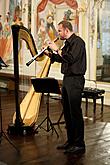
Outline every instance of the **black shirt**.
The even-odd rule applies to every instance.
[[[62,63],[61,68],[61,73],[63,73],[63,74],[68,76],[75,75],[84,75],[86,71],[86,54],[85,43],[80,37],[75,35],[76,34],[72,34],[65,42],[65,44],[63,48],[62,49],[62,57],[61,59],[58,55],[54,54],[53,55],[51,60],[53,61],[51,62],[58,61],[56,62],[60,62]]]

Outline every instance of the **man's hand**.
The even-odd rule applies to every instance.
[[[53,42],[49,42],[48,45],[52,50],[57,51],[58,51],[58,49],[57,45]]]
[[[47,48],[44,52],[44,54],[50,58],[52,57],[52,52],[50,52]]]

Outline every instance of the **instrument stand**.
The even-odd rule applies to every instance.
[[[3,130],[2,119],[2,114],[1,101],[1,91],[0,94],[0,145],[2,141],[3,136],[19,153],[19,151],[18,149],[15,145],[9,138]],[[0,56],[0,69],[2,69],[2,67],[7,67],[7,66],[4,62]]]
[[[65,123],[65,121],[61,121],[62,118],[64,114],[63,109],[58,120],[56,120],[58,121],[52,124],[60,126],[58,125],[63,124]],[[60,100],[62,103],[62,97],[56,97],[52,96],[51,99],[58,100]]]
[[[61,121],[62,118],[64,114],[63,111],[62,112],[57,122],[52,124],[56,125],[65,124],[65,121]]]
[[[47,108],[47,115],[40,124],[36,127],[34,132],[35,132],[39,129],[37,128],[41,128],[45,130],[46,132],[50,132],[48,131],[52,130],[52,134],[54,130],[58,138],[59,136],[54,126],[54,125],[51,120],[49,114],[49,99],[50,95],[48,92],[47,97],[47,102],[46,100]],[[42,125],[47,119],[47,128],[46,130],[43,126],[42,128]]]
[[[57,80],[53,78],[46,77],[44,78],[32,78],[31,81],[33,85],[36,92],[43,93],[47,93],[47,102],[46,100],[47,108],[47,115],[41,123],[35,128],[35,132],[39,129],[37,128],[42,128],[46,131],[49,132],[51,130],[52,130],[52,134],[54,130],[57,135],[58,138],[59,136],[54,126],[54,125],[51,120],[49,114],[49,101],[50,93],[54,93],[58,94],[62,93],[60,91],[59,85]],[[47,119],[47,129],[46,129],[42,127],[42,125]]]

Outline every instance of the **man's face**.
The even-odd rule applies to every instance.
[[[63,28],[61,23],[59,26],[58,24],[58,33],[60,37],[61,40],[65,40],[66,38],[66,31],[67,33],[66,29]]]

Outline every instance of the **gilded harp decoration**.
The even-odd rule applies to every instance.
[[[19,40],[25,40],[25,41],[27,44],[28,48],[30,51],[33,57],[37,54],[38,54],[35,44],[34,40],[31,34],[28,30],[28,29],[23,26],[16,25],[12,25],[13,44],[13,48],[14,64],[14,74],[15,92],[15,97],[16,111],[13,116],[13,122],[8,128],[8,133],[11,134],[22,134],[24,129],[28,128],[29,133],[33,131],[34,127],[35,124],[38,117],[39,110],[40,106],[41,96],[43,94],[37,93],[35,92],[33,86],[30,87],[30,89],[20,104],[19,101],[19,61],[18,56],[19,52],[18,50],[19,44]],[[43,77],[47,76],[48,70],[50,66],[50,59],[48,58],[43,58],[46,56],[42,56],[35,59],[38,61],[44,60],[44,62],[42,68],[38,74],[37,73],[37,77]]]

